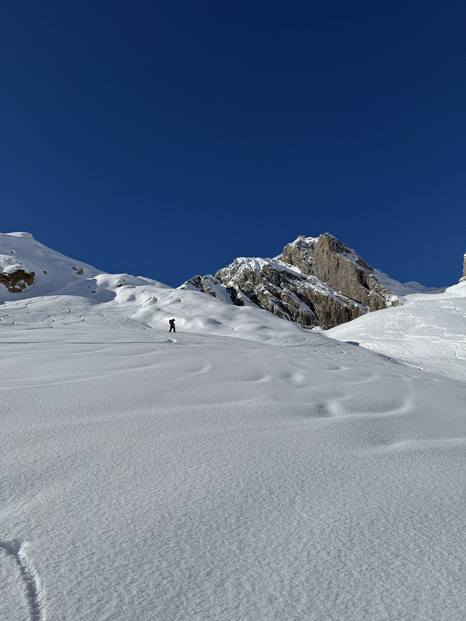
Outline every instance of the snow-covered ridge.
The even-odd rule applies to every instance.
[[[107,274],[86,263],[72,259],[54,250],[35,240],[30,233],[1,233],[0,238],[0,274],[10,274],[20,269],[34,275],[32,283],[20,292],[10,292],[4,287],[0,287],[0,301],[13,300],[56,294],[68,294],[87,297],[99,302],[101,294],[108,299],[109,293],[114,293],[124,284],[128,286],[149,285],[165,286],[152,279],[141,277],[136,277],[126,274]]]
[[[99,271],[89,265],[73,261],[72,259],[37,242],[31,234],[22,232],[16,233],[0,234],[0,274],[9,275],[21,270],[32,276],[30,285],[21,292],[11,292],[4,287],[0,287],[0,300],[14,299],[55,293],[65,286],[70,284],[74,281],[78,282],[80,276],[94,277]]]
[[[0,235],[6,235],[9,237],[23,238],[27,238],[34,239],[33,235],[31,233],[27,232],[11,232],[9,233],[5,233],[7,234],[0,233]]]
[[[264,301],[283,294],[289,307],[294,307],[298,314],[307,312],[308,307],[303,300],[303,290],[329,308],[334,304],[349,316],[353,313],[361,317],[357,323],[348,323],[348,333],[342,328],[342,338],[376,348],[366,333],[373,321],[378,325],[388,317],[387,311],[368,314],[365,306],[310,273],[307,251],[308,246],[316,247],[318,238],[299,238],[288,247],[289,251],[272,259],[238,258],[233,264],[235,268],[222,282],[215,277],[204,278],[201,282],[210,295],[199,292],[199,286],[186,284],[184,288],[174,289],[152,279],[124,274],[108,274],[80,261],[72,259],[41,244],[28,233],[0,234],[0,276],[19,270],[34,274],[34,282],[19,292],[11,292],[0,283],[0,327],[6,327],[15,322],[15,309],[28,305],[29,319],[34,323],[40,322],[51,327],[72,323],[77,318],[95,317],[95,312],[101,313],[111,325],[120,318],[139,329],[165,328],[170,317],[175,316],[179,330],[274,342],[301,342],[308,333],[295,324],[258,307],[254,300],[246,296],[241,300],[242,306],[232,304],[230,291],[239,275]],[[388,291],[393,301],[407,309],[394,312],[391,316],[423,317],[421,311],[432,308],[427,302],[456,296],[460,299],[457,307],[461,308],[464,291],[461,287],[444,291],[426,289],[416,283],[400,284],[378,270],[373,270],[378,282]],[[448,342],[459,344],[455,357],[461,368],[461,347],[464,317],[459,313],[450,314],[451,305],[447,305],[447,314],[437,321],[453,322],[451,329],[455,337]],[[359,338],[349,333],[358,326],[367,326],[365,338]],[[409,352],[405,357],[397,352],[396,357],[408,361],[412,358],[419,364],[419,352]],[[290,260],[293,249],[305,254],[302,258]],[[394,342],[403,343],[403,335],[394,334]],[[379,347],[379,352],[395,355],[390,349]],[[418,323],[430,325],[428,318],[420,318]],[[251,281],[258,273],[260,277],[256,283]],[[445,352],[447,360],[450,353],[448,346]]]
[[[107,325],[119,325],[120,320],[138,330],[165,329],[169,318],[175,316],[178,329],[192,332],[233,336],[246,339],[275,342],[289,342],[301,340],[303,336],[300,328],[255,307],[239,308],[224,300],[207,297],[196,291],[179,291],[152,279],[124,274],[109,274],[101,271],[88,264],[72,259],[37,242],[31,234],[0,234],[0,277],[13,267],[25,269],[34,275],[33,282],[20,291],[11,292],[0,283],[0,329],[14,325],[17,321],[17,310],[26,304],[29,309],[28,318],[34,325],[38,324],[56,328],[62,325],[73,325],[79,321],[96,322],[96,313],[104,317]]]

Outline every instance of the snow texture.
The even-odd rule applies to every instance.
[[[441,290],[433,290],[429,293],[416,293],[404,298],[404,304],[398,307],[390,308],[366,316],[363,321],[357,319],[349,323],[332,328],[325,334],[343,341],[351,341],[373,351],[392,357],[422,369],[466,382],[466,282],[462,282],[457,285]]]
[[[0,255],[7,258],[11,250],[40,277],[24,293],[12,294],[0,287],[0,413],[2,434],[0,508],[0,618],[9,621],[153,620],[252,621],[451,621],[465,619],[465,503],[466,359],[464,344],[466,284],[437,293],[408,295],[403,306],[374,313],[330,332],[308,331],[256,308],[232,306],[199,292],[174,290],[147,278],[106,274],[47,249],[26,234],[0,237]],[[176,317],[177,333],[168,334],[169,317]]]

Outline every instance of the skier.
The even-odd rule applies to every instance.
[[[169,332],[173,331],[176,332],[175,324],[175,320],[174,318],[169,320],[169,326],[170,324]]]

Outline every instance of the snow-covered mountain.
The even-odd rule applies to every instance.
[[[368,265],[352,250],[328,234],[315,238],[300,238],[285,247],[284,252],[274,259],[238,259],[230,266],[218,272],[226,284],[212,277],[194,279],[175,289],[149,278],[124,274],[109,274],[53,250],[36,241],[30,233],[0,234],[0,304],[5,301],[0,317],[1,325],[17,323],[16,308],[29,307],[28,319],[51,327],[92,320],[96,308],[107,323],[125,322],[141,329],[167,327],[169,318],[175,316],[179,330],[259,340],[301,342],[308,338],[309,332],[301,329],[300,324],[308,324],[311,317],[324,323],[332,323],[338,317],[346,323],[325,332],[327,336],[360,344],[381,353],[436,372],[453,373],[453,367],[459,366],[455,377],[463,377],[463,355],[466,282],[442,290],[425,288],[417,283],[401,284]],[[438,348],[426,347],[434,353],[427,362],[425,339],[434,338],[434,334],[442,333]],[[317,278],[313,273],[318,273],[336,288]],[[353,298],[345,297],[340,291],[351,292]],[[372,308],[381,308],[377,313],[367,313]],[[358,318],[347,322],[353,312]],[[285,307],[296,312],[281,312]],[[248,287],[255,287],[254,295]],[[283,321],[280,317],[297,321]]]
[[[148,278],[107,274],[50,250],[25,234],[0,235],[0,266],[8,284],[0,284],[0,426],[2,432],[0,504],[0,619],[5,621],[162,620],[193,621],[382,621],[401,618],[413,621],[451,621],[463,618],[466,605],[466,559],[464,475],[466,468],[466,360],[464,340],[466,282],[441,291],[404,296],[403,305],[374,312],[329,331],[305,329],[251,304],[240,307],[196,291],[172,289]],[[177,333],[168,334],[168,317],[177,319]]]
[[[34,298],[41,296],[71,293],[97,301],[107,301],[116,289],[124,284],[139,285],[149,284],[164,287],[166,286],[151,279],[133,277],[126,274],[118,275],[106,274],[87,264],[72,259],[41,244],[29,233],[22,232],[16,233],[0,234],[0,285],[0,301]]]
[[[369,312],[399,304],[403,296],[426,288],[418,283],[401,284],[380,271],[369,266],[357,253],[327,232],[317,238],[301,236],[285,247],[282,253],[273,259],[251,258],[238,258],[230,265],[218,271],[215,275],[196,276],[182,285],[181,289],[195,289],[238,305],[253,305],[267,310],[280,317],[294,321],[305,327],[319,326],[326,329],[349,321]]]
[[[27,320],[42,325],[56,327],[82,321],[91,322],[97,310],[106,322],[118,324],[123,321],[139,328],[165,328],[173,315],[180,330],[231,336],[242,336],[253,340],[286,339],[303,339],[302,330],[290,322],[284,322],[270,313],[253,307],[241,308],[198,292],[173,289],[155,280],[123,274],[108,274],[80,261],[69,258],[41,244],[28,233],[0,234],[0,275],[5,276],[0,282],[0,303],[9,302],[0,307],[0,321],[5,325],[20,321],[16,310],[27,306],[29,310]],[[25,273],[28,282],[22,277]]]

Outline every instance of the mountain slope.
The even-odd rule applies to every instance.
[[[20,312],[27,308],[26,322],[39,326],[45,325],[51,328],[74,325],[83,322],[96,322],[96,310],[107,325],[119,326],[122,320],[139,330],[155,328],[168,330],[168,319],[174,316],[179,330],[202,333],[234,336],[254,340],[300,341],[308,338],[300,327],[255,307],[241,308],[195,291],[182,291],[171,288],[155,280],[123,274],[108,274],[84,263],[73,260],[39,243],[29,233],[0,234],[0,271],[7,275],[21,270],[34,275],[31,283],[18,292],[12,292],[0,283],[0,325],[5,327],[17,324],[24,315]]]
[[[151,279],[133,277],[126,274],[118,275],[108,275],[87,264],[72,259],[47,247],[34,239],[30,233],[0,233],[0,277],[5,281],[14,281],[17,274],[23,272],[28,276],[29,281],[11,290],[7,282],[0,282],[0,301],[34,298],[41,296],[63,294],[69,293],[98,301],[108,301],[112,296],[112,291],[123,284],[141,285],[146,284],[155,284],[161,287],[165,286]]]
[[[76,262],[50,254],[33,256],[36,241],[23,237],[24,258],[15,257],[32,271],[59,272],[60,288],[54,293],[51,280],[37,281],[18,294],[0,287],[0,377],[2,445],[2,479],[0,511],[0,618],[10,621],[166,619],[216,621],[320,621],[408,619],[415,621],[448,621],[461,618],[466,604],[464,573],[466,555],[464,477],[466,465],[466,390],[464,382],[413,368],[366,349],[328,338],[322,331],[306,330],[256,307],[238,307],[198,292],[174,290],[147,279],[101,273],[86,266],[80,276],[72,269]],[[444,336],[456,330],[464,319],[457,311],[460,288],[453,299],[448,291],[432,298],[445,305],[441,326],[434,325],[428,298],[361,317],[359,323],[409,308],[429,330],[423,339],[432,359]],[[179,332],[168,335],[167,317],[176,316]]]
[[[457,285],[428,294],[418,294],[409,296],[401,306],[384,310],[327,331],[327,335],[335,339],[356,343],[366,348],[429,371],[466,381],[466,282],[462,281]]]

